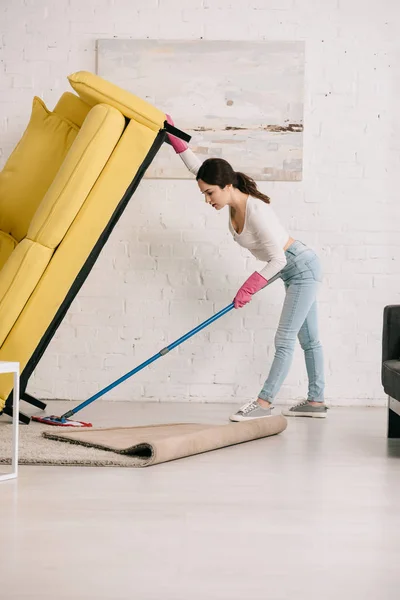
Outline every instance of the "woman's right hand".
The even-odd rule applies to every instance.
[[[172,146],[177,154],[181,154],[183,152],[188,149],[188,144],[184,141],[169,133],[167,133],[168,138]],[[167,120],[167,121],[170,125],[174,126],[174,123],[170,115],[166,114]]]

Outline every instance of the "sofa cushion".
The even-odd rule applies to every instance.
[[[385,392],[390,396],[395,399],[400,401],[400,359],[398,360],[388,360],[383,363],[382,368],[382,380]]]
[[[51,258],[53,250],[27,239],[20,242],[7,261],[2,270],[0,281],[0,345],[2,344],[36,286]]]
[[[72,147],[33,218],[28,231],[29,238],[52,249],[59,245],[78,213],[109,159],[123,132],[125,125],[125,120],[122,114],[114,108],[100,104],[91,109]]]
[[[54,108],[53,113],[60,116],[62,118],[69,120],[80,128],[92,107],[90,106],[75,94],[70,92],[64,92],[60,98]]]
[[[99,103],[105,103],[116,108],[124,115],[130,119],[133,119],[155,131],[159,131],[164,125],[166,118],[165,114],[145,101],[131,93],[89,72],[81,71],[68,76],[68,79],[72,87],[86,103],[93,106]]]
[[[0,271],[12,252],[15,248],[17,244],[17,241],[9,235],[5,233],[0,231]]]
[[[28,126],[23,136],[10,156],[0,175],[0,230],[20,241],[26,236],[31,220],[54,178],[79,131],[79,127],[70,121],[48,110],[40,98],[35,97],[33,101],[32,112]]]

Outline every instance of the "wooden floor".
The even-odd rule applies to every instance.
[[[378,408],[330,409],[327,420],[291,419],[284,434],[141,470],[121,468],[21,467],[19,480],[0,484],[0,599],[5,600],[297,600],[397,600],[400,596],[400,441],[386,439],[386,410]],[[227,405],[110,403],[98,401],[79,416],[99,426],[185,421],[223,422],[235,407]],[[60,413],[60,402],[54,412]]]

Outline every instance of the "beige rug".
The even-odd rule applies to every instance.
[[[46,426],[35,423],[20,427],[20,464],[75,465],[98,466],[119,466],[142,467],[148,466],[278,434],[286,429],[287,423],[285,418],[281,415],[242,423],[232,423],[224,425],[216,425],[184,423],[135,427],[124,427],[81,429],[70,429]],[[0,464],[10,464],[12,426],[3,424],[0,427]]]

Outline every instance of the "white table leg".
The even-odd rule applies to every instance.
[[[19,402],[20,398],[19,381],[19,374],[17,371],[14,375],[13,407],[13,440],[12,463],[12,471],[16,478],[18,474],[18,449],[19,427]]]

